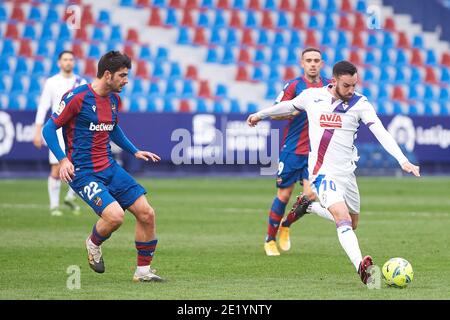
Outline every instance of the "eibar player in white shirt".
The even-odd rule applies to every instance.
[[[58,108],[62,97],[66,92],[86,83],[86,80],[75,74],[73,71],[75,64],[74,54],[70,51],[63,51],[58,56],[58,65],[60,69],[59,73],[47,79],[40,99],[35,120],[35,134],[33,144],[39,149],[43,146],[42,129],[48,111],[51,107],[51,113],[55,112]],[[59,162],[50,150],[49,152],[49,162],[51,167],[51,171],[48,180],[48,190],[50,201],[50,211],[52,216],[61,216],[62,212],[59,205],[61,182],[59,176]],[[67,194],[64,199],[64,203],[77,215],[79,212],[80,208],[75,202],[76,197],[74,192],[69,186]],[[57,134],[60,146],[64,151],[64,141],[61,129],[58,129]]]
[[[353,230],[350,213],[359,214],[360,206],[360,199],[354,171],[356,167],[353,143],[359,126],[359,121],[365,124],[372,132],[381,144],[398,162],[404,171],[420,177],[419,167],[410,163],[392,137],[386,130],[379,119],[374,109],[365,96],[354,91],[358,80],[357,69],[353,64],[347,61],[340,61],[334,65],[332,81],[330,85],[320,88],[312,88],[305,90],[295,98],[262,110],[248,117],[247,122],[250,126],[254,126],[261,120],[271,116],[280,116],[290,114],[296,110],[305,110],[308,116],[310,145],[309,162],[309,179],[312,189],[324,207],[328,209],[335,219],[339,241],[361,278],[362,282],[366,284],[370,276],[368,269],[373,264],[371,256],[362,257],[357,238]]]

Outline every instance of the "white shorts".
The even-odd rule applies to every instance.
[[[318,197],[319,200],[322,206],[328,209],[332,205],[339,202],[344,202],[346,203],[350,213],[355,214],[359,214],[360,210],[360,197],[355,175],[353,173],[347,176],[337,176],[322,174],[312,177],[311,184],[312,189]]]
[[[59,144],[62,150],[65,151],[65,145],[63,137],[62,128],[60,128],[56,131],[57,135]],[[59,161],[57,159],[49,149],[49,161],[50,165],[54,165],[59,164]]]

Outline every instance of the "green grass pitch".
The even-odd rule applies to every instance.
[[[307,215],[294,225],[291,231],[292,249],[278,257],[265,257],[263,245],[269,208],[276,192],[274,179],[189,178],[140,180],[149,191],[149,199],[157,213],[157,231],[159,242],[153,265],[160,275],[168,279],[166,283],[131,283],[136,261],[134,243],[134,218],[128,213],[124,225],[102,246],[107,271],[102,275],[96,274],[88,267],[84,243],[97,217],[86,205],[82,204],[82,215],[75,216],[66,210],[63,217],[51,217],[47,208],[47,188],[45,180],[0,180],[0,299],[277,299],[450,299],[450,195],[450,180],[446,178],[358,178],[363,207],[359,226],[356,231],[363,254],[371,254],[379,268],[391,257],[403,257],[411,262],[415,272],[412,284],[405,289],[390,288],[383,284],[380,289],[370,290],[361,283],[353,267],[339,244],[334,224],[314,215]],[[67,268],[72,265],[79,266],[81,271],[81,289],[69,290],[66,285],[68,277]]]

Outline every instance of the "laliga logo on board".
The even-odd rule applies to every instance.
[[[323,128],[342,128],[342,120],[339,114],[321,114],[320,119],[320,126]]]
[[[414,150],[416,138],[416,131],[412,119],[406,116],[398,115],[393,118],[391,122],[388,126],[387,129],[397,142],[399,145],[404,145],[407,151],[411,152]]]
[[[7,154],[11,151],[14,140],[15,132],[13,124],[10,115],[4,112],[0,111],[0,156]]]

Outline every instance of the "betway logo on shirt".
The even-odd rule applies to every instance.
[[[91,121],[89,128],[90,131],[112,131],[114,128],[114,124],[107,124],[105,123],[95,124],[92,122]]]
[[[338,114],[321,114],[320,119],[320,126],[324,128],[342,128],[342,120],[340,115]]]

